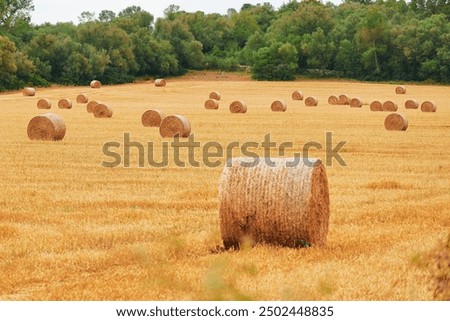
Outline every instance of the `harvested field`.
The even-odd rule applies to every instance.
[[[433,300],[427,270],[420,259],[447,236],[450,230],[449,187],[450,182],[449,123],[448,86],[419,86],[409,84],[406,95],[395,94],[395,85],[335,81],[258,82],[231,74],[204,80],[200,74],[167,80],[171,84],[162,90],[147,82],[115,86],[103,86],[98,89],[71,87],[37,88],[35,97],[24,97],[20,91],[0,94],[1,153],[0,210],[0,300],[242,300]],[[268,133],[275,143],[291,142],[293,147],[284,149],[286,158],[302,152],[306,143],[316,142],[325,147],[327,143],[327,132],[333,132],[332,148],[342,141],[348,141],[338,153],[348,166],[341,166],[334,158],[332,166],[326,166],[330,205],[328,236],[324,247],[292,248],[263,245],[244,247],[239,251],[220,251],[219,182],[226,157],[212,157],[209,162],[219,161],[219,166],[190,166],[188,148],[180,148],[180,159],[186,163],[186,167],[177,166],[172,155],[166,167],[149,166],[148,143],[153,143],[153,163],[162,161],[162,145],[174,141],[160,136],[157,128],[142,127],[141,116],[147,110],[156,107],[167,115],[184,115],[191,123],[195,140],[203,145],[215,141],[235,156],[242,156],[238,148],[225,148],[231,143],[258,142],[260,147],[248,149],[264,157],[261,144]],[[27,135],[27,124],[37,113],[37,99],[47,98],[55,102],[62,97],[75,97],[80,92],[86,92],[93,101],[113,102],[114,117],[101,122],[86,112],[86,106],[75,104],[72,109],[56,109],[68,127],[63,141],[30,141]],[[410,124],[407,131],[391,132],[384,128],[385,113],[373,113],[367,105],[360,108],[337,108],[326,103],[331,94],[342,92],[367,102],[392,100],[400,106],[410,97],[422,102],[432,97],[438,108],[435,113],[424,113],[419,109],[401,109]],[[303,102],[292,101],[291,94],[298,87],[322,102],[318,108],[305,108]],[[221,92],[223,108],[206,113],[203,103],[213,89]],[[236,100],[243,100],[249,107],[246,114],[235,115],[226,107]],[[274,114],[268,107],[276,99],[290,100],[288,111]],[[109,142],[120,143],[120,147],[109,148],[122,160],[120,166],[113,166],[114,158],[103,153],[103,145]],[[310,148],[310,157],[327,161],[326,150]],[[124,158],[124,143],[126,139],[137,144],[130,146],[128,164]],[[192,156],[202,164],[202,148],[197,148]],[[141,143],[146,159],[139,168],[140,147]],[[273,157],[277,157],[276,149],[272,148]]]

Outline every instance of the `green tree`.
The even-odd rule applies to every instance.
[[[297,49],[291,43],[273,43],[271,46],[259,49],[255,55],[254,59],[254,63],[252,67],[253,73],[253,78],[259,80],[294,80],[297,69]]]
[[[12,29],[18,21],[23,20],[30,22],[30,13],[34,10],[34,6],[32,0],[0,0],[0,25],[3,29],[8,30]]]

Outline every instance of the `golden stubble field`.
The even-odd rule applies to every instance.
[[[450,125],[449,86],[407,86],[407,95],[395,95],[395,85],[332,81],[262,82],[217,76],[207,80],[195,77],[168,80],[167,87],[157,88],[150,82],[93,89],[86,87],[58,87],[38,89],[35,97],[23,97],[20,92],[0,94],[0,174],[0,300],[409,300],[432,300],[427,271],[420,257],[431,249],[450,232],[449,188],[450,178]],[[277,143],[292,142],[294,147],[287,151],[287,157],[302,150],[305,143],[312,141],[326,145],[326,132],[333,132],[333,146],[342,141],[348,141],[340,154],[348,166],[341,166],[335,162],[327,167],[331,207],[328,241],[324,248],[292,249],[262,245],[237,251],[216,253],[213,249],[221,244],[218,209],[218,182],[226,158],[217,158],[222,165],[211,169],[206,166],[179,168],[171,161],[166,168],[138,167],[138,148],[131,149],[131,167],[101,167],[103,161],[112,161],[101,152],[104,143],[114,141],[123,143],[125,133],[129,133],[131,140],[143,144],[153,141],[156,155],[161,155],[161,145],[172,140],[160,138],[157,129],[144,128],[140,122],[142,112],[156,107],[170,114],[182,114],[191,121],[195,140],[202,143],[216,141],[225,147],[231,142],[262,142],[267,133]],[[360,108],[327,105],[328,95],[341,93],[357,96],[366,101],[391,99],[398,103],[400,112],[408,117],[409,129],[405,132],[388,132],[383,127],[385,112],[370,112],[367,105]],[[46,112],[35,108],[38,98],[51,98],[53,106],[50,111],[63,117],[67,127],[66,137],[61,142],[38,142],[29,140],[26,133],[27,124],[32,117]],[[90,99],[105,102],[114,109],[113,119],[96,119],[85,111],[85,106],[75,103],[75,97],[82,92],[88,93]],[[419,110],[404,110],[403,103],[411,97],[423,101],[431,98],[438,106],[437,113],[423,113]],[[319,107],[308,108],[301,102],[290,99],[294,89],[319,98]],[[218,111],[205,110],[203,104],[212,90],[221,92],[222,100]],[[248,114],[231,114],[228,109],[230,102],[240,99],[248,104]],[[285,99],[289,105],[286,113],[272,113],[269,105],[276,99]],[[55,107],[59,98],[70,98],[75,104],[72,110],[61,110]],[[325,151],[312,149],[310,156],[325,159]],[[183,151],[180,157],[187,162],[189,156]],[[194,155],[201,161],[201,147]],[[262,156],[265,152],[260,148],[255,151]],[[123,155],[123,147],[115,150]]]

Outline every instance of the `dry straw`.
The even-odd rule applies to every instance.
[[[92,80],[90,84],[90,87],[96,89],[101,88],[101,84],[102,85],[100,81],[96,80]]]
[[[61,140],[64,138],[66,131],[66,127],[64,121],[60,116],[50,113],[38,116],[31,119],[29,123],[27,128],[27,132],[29,139],[33,140],[52,141]]]
[[[338,99],[339,105],[349,105],[350,101],[350,99],[347,95],[343,94],[342,94],[340,95],[339,95]]]
[[[379,101],[373,101],[370,105],[370,110],[373,111],[383,111],[383,104]]]
[[[388,100],[383,103],[382,108],[383,111],[389,111],[393,112],[398,110],[398,106],[395,102],[391,101]]]
[[[61,109],[71,109],[72,107],[72,102],[68,99],[63,98],[58,101],[58,107]]]
[[[163,79],[156,79],[155,82],[155,86],[158,87],[162,87],[166,86],[166,81]]]
[[[392,113],[385,118],[384,127],[385,125],[386,130],[393,131],[406,131],[408,127],[408,121],[406,117],[400,114],[396,113]]]
[[[295,100],[301,100],[299,101],[303,100],[304,96],[302,92],[297,90],[295,90],[292,94],[292,99]]]
[[[285,101],[281,100],[275,100],[271,105],[271,110],[275,112],[285,112],[287,109],[287,105]]]
[[[89,101],[86,106],[86,109],[88,113],[93,113],[95,106],[99,103],[96,101]]]
[[[94,108],[93,113],[95,118],[111,118],[113,115],[113,113],[112,109],[108,106],[104,104],[100,103],[98,103]]]
[[[165,117],[165,114],[159,110],[155,109],[150,109],[152,110],[148,110],[142,115],[141,120],[143,126],[146,127],[158,127],[160,126],[162,121]]]
[[[222,172],[219,190],[219,210],[221,235],[226,248],[238,248],[243,242],[258,243],[265,243],[290,247],[315,246],[325,245],[328,232],[329,216],[329,197],[327,177],[325,167],[319,159],[281,158],[270,159],[238,158],[230,159]]]
[[[83,104],[88,103],[89,100],[87,95],[85,94],[79,94],[76,98],[76,102],[80,104]]]
[[[186,117],[179,115],[171,115],[164,118],[161,123],[160,128],[160,135],[165,138],[178,137],[189,137],[191,131],[191,127],[190,123]]]
[[[221,94],[219,92],[215,91],[214,91],[209,94],[209,98],[215,100],[221,100]]]
[[[404,86],[397,86],[395,90],[396,94],[406,94],[406,87]]]
[[[360,98],[356,97],[355,97],[350,100],[350,107],[354,107],[358,108],[362,107],[363,103],[363,102]]]
[[[211,109],[215,110],[219,108],[219,102],[217,100],[213,99],[209,99],[205,101],[204,105],[205,109]]]
[[[35,96],[36,92],[35,88],[29,87],[25,87],[27,88],[23,88],[22,92],[23,96]]]
[[[416,100],[412,99],[405,101],[405,108],[408,109],[418,109],[419,105],[419,102]]]
[[[421,104],[421,108],[422,112],[435,112],[437,111],[437,107],[435,103],[431,101],[426,101]]]
[[[328,100],[328,104],[333,105],[338,105],[339,103],[339,99],[336,95],[332,95],[330,96],[329,96]]]
[[[241,101],[233,101],[230,105],[229,110],[230,108],[231,113],[246,113],[247,111],[247,106],[245,102]]]
[[[318,99],[316,97],[310,96],[305,99],[305,106],[310,107],[314,107],[318,105]]]
[[[40,109],[50,109],[51,107],[51,102],[50,100],[46,98],[41,98],[43,99],[39,99],[37,103],[37,108]]]

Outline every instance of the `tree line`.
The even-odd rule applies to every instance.
[[[107,84],[130,82],[137,78],[152,78],[181,75],[189,70],[220,70],[224,71],[251,70],[253,78],[260,80],[292,80],[301,75],[311,77],[337,77],[376,81],[402,80],[450,83],[450,0],[413,0],[407,3],[403,0],[347,0],[339,5],[312,0],[289,1],[276,10],[268,1],[258,5],[244,4],[240,10],[229,9],[226,14],[206,14],[200,11],[191,13],[180,10],[179,6],[171,5],[164,12],[164,17],[155,20],[153,15],[137,6],[130,6],[119,12],[104,10],[97,14],[87,11],[80,13],[78,25],[71,22],[35,25],[30,22],[30,15],[34,8],[32,0],[0,0],[0,90],[16,89],[26,85],[46,86],[51,83],[83,85],[96,78]]]

